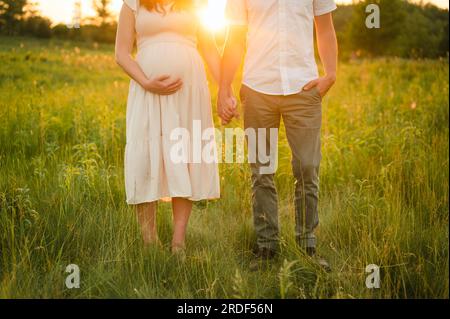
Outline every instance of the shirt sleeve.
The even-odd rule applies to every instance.
[[[317,16],[323,15],[331,12],[335,10],[337,7],[334,0],[313,0],[314,11],[314,15]]]
[[[137,1],[139,0],[123,0],[124,4],[126,4],[132,11],[136,12],[137,10]]]
[[[247,25],[248,23],[247,6],[247,0],[227,0],[226,8],[225,11],[225,15],[227,20],[230,25]]]

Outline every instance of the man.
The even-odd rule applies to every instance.
[[[244,112],[244,127],[249,128],[278,129],[283,118],[288,140],[292,153],[292,166],[295,179],[296,240],[309,256],[314,257],[325,270],[330,270],[328,263],[316,255],[316,239],[314,231],[318,224],[318,213],[319,167],[321,156],[320,134],[322,118],[322,99],[335,82],[337,65],[337,43],[331,12],[337,8],[333,0],[228,0],[226,12],[230,27],[222,62],[222,71],[218,102],[218,111],[223,123],[227,124],[238,115],[234,94],[231,87],[235,74],[247,49],[242,86],[240,94]],[[276,256],[279,246],[279,233],[276,189],[274,183],[274,174],[262,173],[263,164],[258,159],[255,163],[251,163],[252,179],[254,226],[257,234],[257,260],[269,260]],[[316,28],[316,34],[319,53],[326,75],[319,77],[314,54],[314,24]],[[258,143],[248,141],[249,148],[256,147]],[[270,138],[266,138],[266,144],[270,144]]]

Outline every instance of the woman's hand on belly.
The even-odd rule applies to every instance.
[[[175,93],[180,90],[183,85],[182,79],[177,77],[173,77],[169,75],[162,75],[149,79],[144,83],[143,88],[148,91],[155,94],[160,95],[170,95]]]

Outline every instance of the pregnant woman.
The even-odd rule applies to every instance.
[[[194,126],[204,132],[213,129],[211,101],[205,69],[201,54],[209,67],[214,80],[218,81],[220,76],[220,56],[212,35],[202,28],[198,18],[198,1],[194,0],[124,0],[119,19],[116,43],[116,61],[131,78],[127,106],[125,160],[125,187],[128,204],[135,206],[145,245],[159,243],[156,224],[157,201],[162,200],[172,200],[174,229],[172,243],[172,253],[185,252],[185,235],[193,201],[219,198],[220,194],[217,160],[211,161],[192,161],[199,151],[191,145],[214,145],[214,135],[209,134],[208,138],[200,137],[195,140]],[[173,137],[183,133],[182,161],[176,154],[174,146],[181,143]],[[132,53],[135,39],[137,43],[137,53],[134,59]]]

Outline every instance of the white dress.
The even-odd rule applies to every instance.
[[[123,0],[134,11],[136,18],[137,53],[136,60],[147,77],[166,75],[183,78],[183,87],[173,95],[165,96],[157,95],[145,90],[135,81],[131,79],[127,104],[126,125],[126,141],[124,167],[127,203],[132,205],[177,197],[186,198],[194,201],[220,198],[220,185],[214,135],[209,133],[214,130],[210,96],[204,63],[197,49],[197,30],[199,26],[198,17],[194,11],[169,11],[164,14],[147,10],[144,6],[140,6],[137,0]],[[202,153],[210,155],[205,161]],[[184,132],[183,138],[176,133]]]

